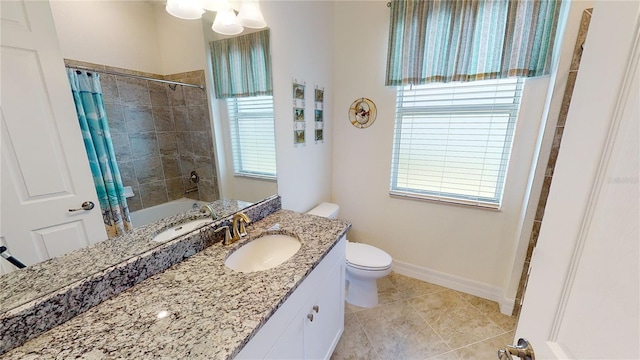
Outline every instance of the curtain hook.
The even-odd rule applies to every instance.
[[[389,9],[391,6],[391,2],[387,2],[387,4],[386,4]]]

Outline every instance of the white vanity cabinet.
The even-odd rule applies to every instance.
[[[343,237],[298,287],[293,293],[259,331],[245,346],[235,359],[329,359],[344,329],[345,253],[346,239]]]

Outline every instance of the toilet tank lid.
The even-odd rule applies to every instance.
[[[312,209],[306,214],[308,214],[320,216],[332,219],[336,219],[339,209],[339,205],[332,203],[323,202]]]

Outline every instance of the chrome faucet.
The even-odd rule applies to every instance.
[[[206,204],[202,206],[200,210],[201,213],[209,213],[213,221],[217,219],[217,215],[214,208],[213,208],[212,204]]]
[[[247,235],[247,230],[246,232],[245,224],[249,224],[251,220],[249,219],[247,215],[241,212],[239,212],[234,215],[233,219],[232,226],[233,235],[231,241],[234,242],[238,240],[243,236]]]

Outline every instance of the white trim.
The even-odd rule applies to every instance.
[[[486,299],[498,302],[501,313],[511,316],[513,311],[515,300],[504,297],[502,289],[497,287],[472,280],[430,269],[400,261],[394,259],[392,270],[396,273],[442,286]]]
[[[555,359],[564,360],[575,359],[575,357],[569,355],[568,351],[565,351],[564,347],[560,343],[548,341],[545,343],[554,355]]]

